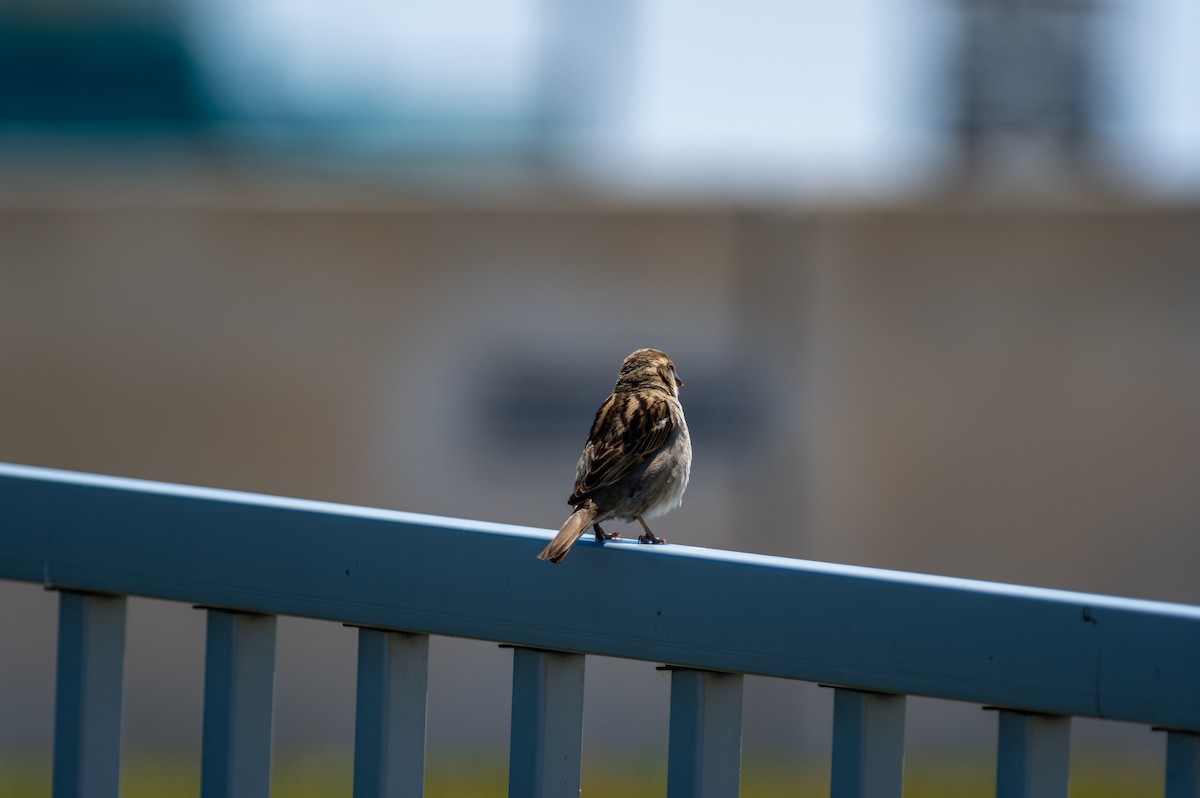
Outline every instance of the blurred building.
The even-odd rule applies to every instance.
[[[1036,158],[1038,167],[1053,169],[1057,165],[1074,165],[1098,137],[1097,117],[1104,112],[1104,97],[1097,85],[1099,79],[1095,32],[1100,6],[1091,0],[1044,2],[1037,0],[964,0],[959,5],[961,30],[956,69],[957,138],[970,167],[1010,166],[1014,153]]]
[[[686,504],[663,521],[666,537],[692,544],[1193,602],[1200,463],[1200,209],[1195,200],[1194,107],[1128,120],[1129,54],[1112,39],[1111,14],[1127,20],[1134,6],[1025,2],[913,3],[871,15],[769,4],[567,4],[457,2],[433,7],[362,2],[356,18],[332,16],[313,3],[7,3],[0,26],[0,460],[550,527],[559,525],[586,427],[625,353],[644,345],[663,347],[679,362],[697,456]],[[202,626],[190,609],[138,601],[130,619],[130,746],[194,745],[199,735]],[[352,734],[353,644],[345,629],[289,620],[281,626],[279,721],[282,747],[347,747]],[[0,742],[9,750],[47,751],[52,713],[54,597],[0,584],[0,631],[30,643],[0,662]],[[435,640],[430,750],[503,745],[507,728],[507,656],[470,642]],[[589,745],[606,752],[665,745],[666,683],[646,664],[599,661],[589,685]],[[828,733],[820,691],[755,681],[747,696],[747,749],[814,752]],[[987,718],[913,708],[914,744],[985,748]],[[1172,19],[1162,3],[1143,5],[1142,18]]]

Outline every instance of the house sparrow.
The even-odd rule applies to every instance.
[[[654,535],[644,521],[661,515],[680,505],[690,475],[691,444],[677,389],[684,384],[676,375],[675,365],[664,352],[654,349],[639,349],[625,358],[612,394],[600,406],[577,466],[575,488],[567,501],[575,510],[552,541],[537,557],[559,563],[590,525],[598,541],[620,537],[603,531],[599,524],[610,519],[639,522],[645,532],[637,539],[642,543],[662,544],[667,541]]]

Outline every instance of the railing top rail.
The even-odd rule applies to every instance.
[[[545,530],[12,465],[0,464],[0,578],[30,581],[56,588],[151,597],[213,606],[654,661],[689,667],[817,681],[868,690],[942,697],[1046,713],[1102,717],[1200,731],[1200,607],[671,545],[651,548],[623,542],[580,546],[558,567],[534,559],[550,534]]]

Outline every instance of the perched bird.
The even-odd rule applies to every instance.
[[[620,537],[603,531],[599,524],[610,519],[639,522],[645,532],[637,539],[642,543],[662,544],[667,541],[654,535],[645,522],[679,506],[690,476],[691,442],[677,390],[684,384],[677,376],[674,362],[663,352],[655,349],[638,349],[624,360],[613,392],[599,408],[577,466],[575,488],[566,502],[576,509],[538,558],[558,563],[591,525],[598,541]]]

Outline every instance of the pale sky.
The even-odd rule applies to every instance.
[[[633,34],[598,52],[615,76],[609,90],[616,98],[578,139],[577,156],[640,182],[751,187],[781,184],[872,189],[917,173],[938,156],[946,140],[935,92],[949,24],[941,0],[843,0],[837,4],[780,0],[628,0],[618,5],[633,11]],[[305,119],[332,115],[381,122],[413,108],[465,104],[513,114],[527,107],[537,87],[542,11],[550,1],[585,8],[591,0],[351,0],[334,5],[321,0],[207,0],[190,4],[195,41],[229,103],[248,114]],[[1136,178],[1167,191],[1200,191],[1200,4],[1192,0],[1113,0],[1105,31],[1112,112],[1104,131],[1109,149]]]

